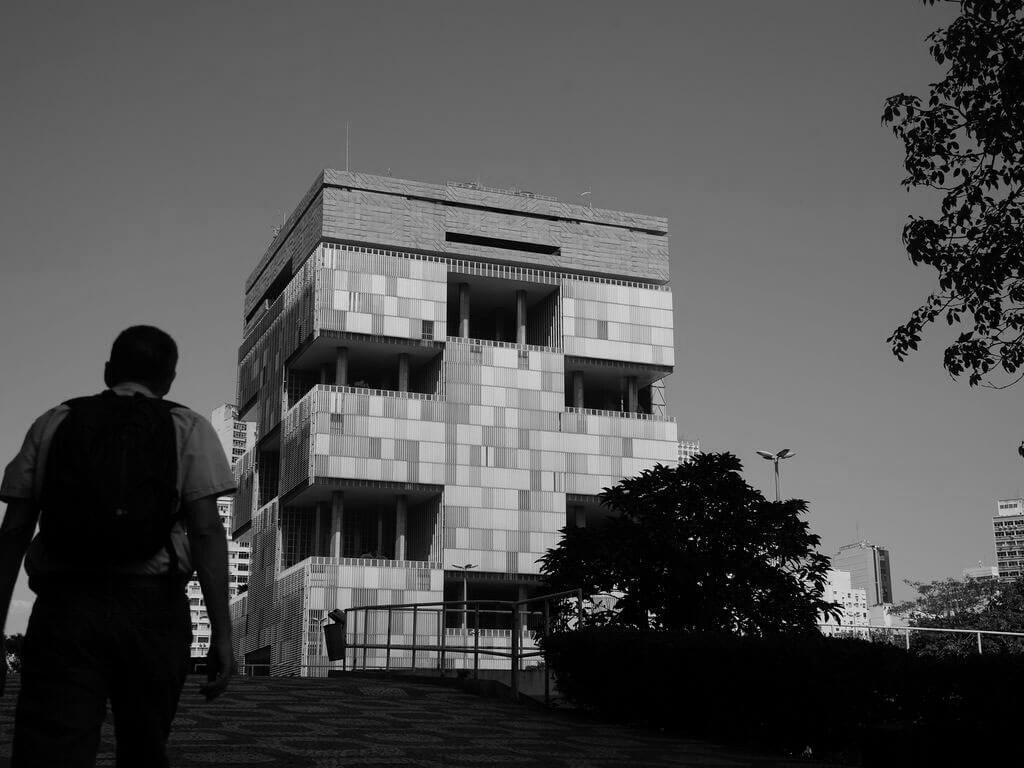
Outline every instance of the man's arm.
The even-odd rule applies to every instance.
[[[26,499],[10,500],[3,521],[0,525],[0,635],[3,635],[12,595],[22,562],[35,530],[38,518],[38,508],[34,503]],[[6,680],[6,657],[0,660],[0,695],[2,695]],[[4,649],[3,656],[7,656]]]
[[[184,504],[184,509],[192,557],[203,594],[211,626],[211,662],[216,663],[217,677],[199,689],[210,701],[223,693],[233,672],[234,665],[228,591],[228,557],[225,531],[219,516],[215,496],[207,496]]]

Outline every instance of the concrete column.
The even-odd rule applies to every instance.
[[[469,338],[470,300],[469,287],[469,283],[459,283],[459,336],[462,338]]]
[[[409,355],[406,353],[400,353],[398,359],[398,392],[409,392]]]
[[[584,376],[582,371],[574,371],[572,376],[573,392],[573,408],[584,408]]]
[[[330,553],[331,558],[341,558],[343,555],[343,525],[344,497],[343,492],[332,492],[331,503]]]
[[[498,341],[506,341],[505,316],[505,308],[500,306],[495,309],[495,339]]]
[[[627,391],[626,410],[631,413],[636,413],[638,410],[638,399],[637,378],[634,376],[626,377]]]
[[[378,506],[376,513],[376,518],[377,528],[375,552],[379,554],[383,552],[384,548],[383,533],[383,515],[382,511]]]
[[[407,495],[397,495],[395,512],[396,519],[395,560],[407,560]]]
[[[338,347],[336,349],[335,386],[348,386],[348,347]]]
[[[520,630],[526,631],[528,625],[528,613],[531,607],[528,605],[522,605],[520,608]],[[525,600],[528,596],[528,590],[526,586],[520,585],[518,588],[518,595],[517,600]]]
[[[319,383],[322,385],[325,385],[329,383],[329,379],[330,367],[328,364],[323,364],[320,369],[320,379]]]
[[[325,556],[325,550],[323,546],[323,519],[325,516],[325,503],[317,502],[315,510],[315,516],[313,556]]]
[[[527,317],[526,298],[526,290],[516,290],[516,323],[517,333],[516,344],[526,344]]]

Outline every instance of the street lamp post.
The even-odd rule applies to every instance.
[[[776,501],[780,501],[779,461],[790,458],[796,454],[788,449],[784,449],[775,454],[765,451],[758,450],[756,453],[766,460],[773,462],[774,466]]]
[[[464,633],[467,628],[467,609],[468,593],[467,574],[468,570],[477,567],[476,564],[467,564],[463,565],[454,565],[451,567],[462,571],[463,575],[462,580],[462,622],[462,629]]]

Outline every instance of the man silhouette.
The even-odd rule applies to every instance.
[[[0,531],[0,627],[5,624],[13,587],[23,558],[36,599],[26,632],[12,756],[12,766],[94,766],[108,699],[114,718],[118,768],[167,766],[166,744],[188,667],[192,624],[184,585],[196,570],[212,626],[210,665],[218,674],[199,690],[210,700],[224,692],[233,671],[225,532],[218,515],[216,497],[235,491],[235,483],[219,440],[209,422],[187,408],[163,400],[175,377],[178,354],[172,337],[152,326],[133,326],[117,336],[104,371],[105,394],[70,401],[48,411],[33,423],[19,453],[7,467],[0,488],[0,497],[8,506]],[[6,665],[0,665],[0,694],[6,677]],[[135,551],[146,551],[146,556],[132,560]],[[161,486],[161,471],[169,481]]]

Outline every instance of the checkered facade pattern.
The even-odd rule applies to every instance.
[[[234,537],[252,544],[248,592],[235,598],[232,609],[238,655],[279,675],[323,675],[329,667],[320,626],[334,608],[463,599],[520,599],[541,590],[538,559],[556,544],[564,526],[594,524],[605,512],[596,501],[600,490],[653,465],[677,461],[676,423],[664,412],[663,381],[674,365],[672,299],[668,285],[667,228],[664,219],[564,204],[534,195],[325,171],[282,227],[246,284],[244,337],[239,354],[238,400],[243,417],[259,423],[256,446],[236,463],[239,486],[233,523]],[[455,612],[443,626],[425,613],[415,631],[434,635],[464,631]],[[480,643],[499,645],[522,627],[482,626]],[[395,614],[392,638],[409,636],[411,616]],[[372,638],[386,631],[372,621],[359,630]]]

